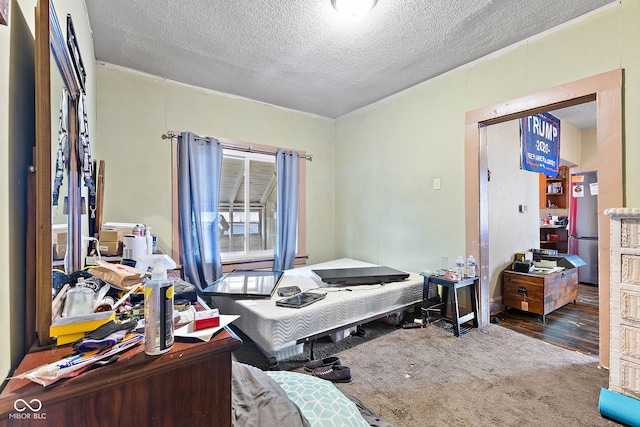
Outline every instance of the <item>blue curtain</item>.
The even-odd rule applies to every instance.
[[[297,152],[278,149],[276,155],[277,191],[276,245],[274,252],[274,270],[284,270],[294,268],[297,239],[299,172],[299,156]]]
[[[199,137],[190,132],[182,132],[178,142],[178,171],[180,228],[183,248],[183,264],[185,279],[201,289],[222,276],[222,265],[219,247],[218,220],[219,193],[222,161],[222,150],[218,140],[210,137]]]

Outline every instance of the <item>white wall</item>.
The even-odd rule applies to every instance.
[[[8,236],[11,225],[9,221],[9,197],[10,183],[8,175],[9,155],[8,157],[9,143],[8,126],[1,126],[0,131],[0,235]],[[0,123],[9,123],[9,114],[8,110],[9,100],[8,95],[10,82],[9,77],[9,61],[0,61]],[[0,292],[5,295],[11,295],[10,281],[10,241],[2,239],[0,243]],[[8,343],[8,347],[0,353],[0,376],[5,377],[9,374],[11,367],[11,348],[20,344],[11,338],[12,330],[19,333],[20,327],[9,328],[3,327],[0,331],[0,341]],[[0,300],[0,324],[9,325],[20,320],[18,316],[11,316],[9,311],[10,301],[7,297]],[[5,26],[0,26],[0,51],[9,53],[11,40],[9,28]]]
[[[582,132],[578,129],[570,125],[565,122],[561,122],[560,131],[560,148],[561,146],[560,155],[562,161],[566,164],[580,164],[582,155],[582,144],[581,140],[582,136]]]
[[[338,255],[415,271],[431,268],[440,268],[442,256],[446,256],[452,264],[458,255],[464,255],[464,198],[463,141],[465,105],[458,102],[464,95],[465,81],[462,73],[450,73],[420,85],[386,101],[339,119],[336,124],[336,230]],[[433,190],[434,178],[440,178],[441,190]]]
[[[525,252],[532,248],[539,248],[539,174],[520,169],[520,127],[518,119],[487,127],[488,167],[491,172],[491,178],[488,185],[489,227],[489,243],[491,248],[489,263],[490,291],[490,302],[502,300],[501,272],[512,263],[516,252]],[[527,206],[526,212],[519,212],[519,205]]]
[[[575,22],[425,82],[394,96],[339,119],[336,126],[336,217],[337,255],[384,263],[415,271],[438,268],[443,255],[452,260],[465,250],[464,217],[465,213],[463,152],[465,112],[621,67],[625,69],[625,157],[626,198],[628,206],[640,205],[640,169],[635,166],[635,159],[640,158],[640,144],[633,143],[640,138],[640,97],[636,96],[640,86],[640,1],[629,1],[607,8]],[[441,178],[441,190],[432,189],[433,178]]]
[[[592,129],[586,130],[581,132],[582,147],[581,156],[579,164],[579,171],[590,171],[597,170],[597,128]]]
[[[144,223],[152,227],[153,233],[158,235],[160,246],[169,252],[171,248],[171,142],[160,137],[168,131],[191,131],[197,134],[253,143],[301,150],[313,154],[313,161],[306,164],[307,249],[310,263],[334,259],[334,128],[332,120],[229,96],[106,65],[97,67],[98,102],[97,141],[96,158],[106,162],[104,221]]]

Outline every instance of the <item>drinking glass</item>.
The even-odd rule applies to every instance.
[[[443,276],[448,269],[448,257],[442,257],[441,260],[441,267]]]

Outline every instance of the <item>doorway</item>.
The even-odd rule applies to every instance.
[[[492,306],[488,261],[491,242],[488,238],[488,219],[487,192],[489,177],[487,165],[487,149],[486,126],[511,120],[532,114],[576,105],[595,100],[597,104],[597,140],[599,180],[599,238],[598,251],[600,260],[599,291],[599,305],[600,364],[607,368],[609,364],[609,258],[610,236],[608,218],[603,213],[606,208],[623,207],[622,144],[622,70],[619,69],[493,105],[467,112],[465,122],[465,198],[467,202],[465,215],[466,247],[467,253],[478,254],[480,267],[479,322],[481,327],[488,325]]]
[[[549,176],[521,168],[522,155],[520,144],[521,121],[517,119],[486,126],[487,144],[487,163],[492,175],[488,187],[489,231],[490,250],[489,255],[489,275],[493,301],[505,303],[505,291],[502,287],[504,272],[512,269],[514,254],[527,252],[531,247],[556,252],[560,254],[576,254],[588,264],[574,271],[577,281],[591,284],[576,285],[577,297],[574,302],[559,307],[544,316],[536,314],[538,307],[528,306],[526,312],[513,305],[513,296],[508,310],[491,311],[491,319],[503,327],[552,344],[596,357],[599,353],[599,302],[596,276],[586,273],[597,270],[597,240],[590,236],[597,236],[597,212],[594,193],[595,171],[584,172],[580,169],[593,167],[596,136],[596,102],[591,102],[548,113],[560,120],[560,151],[561,165],[557,176]],[[570,206],[579,204],[578,214],[568,223]],[[571,197],[574,192],[577,203]]]

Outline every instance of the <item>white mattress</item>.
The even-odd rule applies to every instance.
[[[228,297],[212,297],[221,314],[236,314],[241,316],[233,324],[256,343],[266,355],[280,360],[300,352],[290,350],[302,348],[299,340],[336,329],[410,306],[421,302],[423,277],[418,274],[407,272],[411,275],[405,281],[379,285],[363,285],[344,287],[326,287],[311,270],[319,268],[340,268],[373,266],[371,264],[346,258],[285,271],[278,287],[297,286],[303,291],[316,289],[322,285],[327,292],[326,298],[301,309],[279,307],[275,305],[275,300],[282,298],[276,295],[269,299],[235,299]]]

